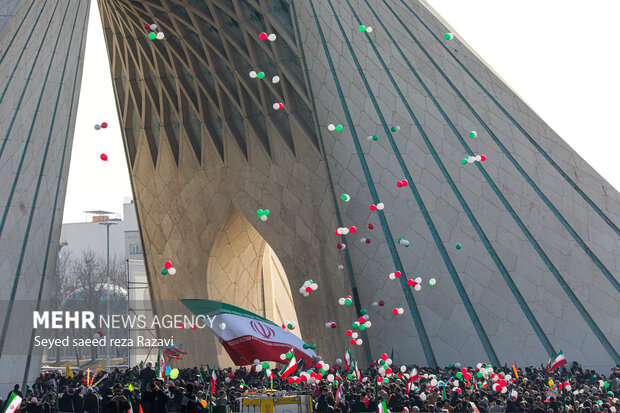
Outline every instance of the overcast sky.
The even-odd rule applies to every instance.
[[[620,130],[613,120],[620,118],[620,55],[617,49],[617,18],[620,14],[620,1],[616,0],[464,0],[427,0],[478,53],[541,117],[611,184],[620,190],[620,169],[618,160],[620,149]],[[63,222],[80,222],[85,220],[84,210],[106,210],[121,213],[124,199],[132,196],[127,167],[118,120],[99,13],[96,2],[92,0],[82,84],[75,131]],[[93,125],[106,121],[110,127],[96,131]],[[109,155],[108,163],[98,160],[101,153]]]

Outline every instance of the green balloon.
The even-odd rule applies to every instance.
[[[335,130],[340,132],[341,131],[343,130],[343,126],[341,125],[337,125],[335,128]]]
[[[609,388],[610,384],[608,382],[604,382],[604,384],[605,388]]]
[[[459,250],[463,247],[462,246],[459,242],[457,245],[456,243],[456,249]]]
[[[157,35],[156,37],[156,33],[152,32],[151,31],[148,35],[149,39],[153,40],[156,39]]]
[[[461,164],[463,165],[466,165],[468,163],[466,158],[464,158],[461,160]]]
[[[358,30],[363,33],[364,32],[366,32],[366,27],[362,25],[360,26],[359,26]]]
[[[263,79],[265,77],[265,73],[263,72],[258,72],[257,74],[257,78],[259,79]]]
[[[344,201],[346,201],[350,199],[350,196],[347,194],[342,194],[341,196],[341,200]]]
[[[462,379],[463,377],[463,376],[461,372],[457,372],[456,375],[456,376],[458,379]]]
[[[396,132],[398,130],[397,127],[391,127],[391,131],[394,132]]]
[[[347,298],[346,300],[345,298],[345,305],[349,306],[352,305],[352,300]]]
[[[262,365],[264,369],[268,369],[269,367],[269,363],[267,362],[263,362]]]
[[[162,268],[161,270],[161,274],[163,275],[167,275],[168,274],[168,270],[166,268]]]
[[[293,329],[294,327],[292,323],[289,323],[287,326],[288,329]]]
[[[389,383],[389,379],[386,377],[384,378],[383,379],[383,383]]]
[[[354,377],[354,375],[352,374],[348,374],[347,377],[349,379],[353,379]]]
[[[310,347],[310,349],[314,350],[315,348],[316,350],[316,344],[311,344]]]
[[[293,355],[292,352],[287,352],[286,354],[286,358],[292,358]]]
[[[478,377],[476,378],[482,378],[483,376],[484,375],[480,372],[477,372],[476,376]]]
[[[325,375],[326,371],[325,369],[321,368],[320,371],[321,374],[324,375]]]
[[[378,135],[373,135],[373,140],[376,141],[379,139]]]
[[[444,39],[449,40],[453,37],[452,36],[450,33],[446,33],[444,36]]]
[[[367,314],[367,310],[363,308],[360,310],[362,316],[363,316]]]
[[[257,212],[257,214],[259,217],[263,215],[264,211],[262,209],[258,209]]]
[[[477,134],[475,131],[471,131],[469,134],[469,137],[473,139],[474,138],[478,135]]]
[[[352,324],[352,328],[354,329],[358,328],[359,323],[357,322],[353,322]]]
[[[306,343],[304,343],[303,346],[304,349],[308,349],[310,346]]]
[[[363,331],[366,329],[366,326],[363,324],[360,324],[359,328],[362,332]]]
[[[385,365],[386,361],[382,359],[380,361],[379,359],[379,364],[381,365]]]

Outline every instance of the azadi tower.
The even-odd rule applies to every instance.
[[[430,366],[484,362],[538,365],[561,349],[568,358],[599,369],[620,362],[620,196],[475,54],[452,29],[422,0],[99,0],[119,116],[130,170],[152,296],[157,314],[184,311],[178,298],[206,298],[230,303],[276,321],[297,321],[299,334],[329,361],[342,356],[349,343],[345,332],[366,308],[373,326],[360,334],[363,344],[351,346],[357,359],[367,361],[393,349],[395,362]],[[59,221],[42,212],[29,183],[42,172],[32,166],[14,171],[26,132],[7,131],[19,92],[2,101],[0,168],[7,177],[0,186],[4,216],[0,229],[3,302],[36,295],[24,285],[29,276],[37,283],[53,268]],[[183,343],[189,354],[177,367],[226,361],[208,330],[162,329],[159,334]],[[23,45],[43,4],[20,1],[0,37],[3,53],[13,60],[19,49],[6,48],[15,32]],[[77,73],[79,36],[86,17],[71,10],[61,30],[75,30],[67,74]],[[40,117],[66,127],[74,117],[68,94],[58,110],[46,99]],[[0,351],[19,315],[10,310],[2,315]],[[309,278],[320,286],[306,297],[297,291]],[[20,248],[28,236],[47,237],[53,241]],[[36,234],[24,229],[31,210],[35,212]],[[41,151],[25,152],[31,165],[40,165]],[[178,271],[174,276],[159,273],[168,259]],[[156,24],[164,39],[149,39],[149,24]],[[11,65],[0,68],[3,85],[8,85]],[[14,356],[11,364],[22,369],[28,357]],[[15,261],[27,251],[29,272]],[[353,226],[358,230],[338,237],[335,229]],[[339,306],[339,297],[352,296],[353,306]],[[25,189],[11,198],[13,179]],[[47,132],[31,138],[43,148]],[[271,211],[265,222],[258,218],[258,209]],[[11,339],[29,341],[31,330]],[[65,67],[54,59],[54,77]],[[45,164],[58,167],[59,152]],[[407,283],[421,277],[421,290]],[[26,87],[21,76],[10,87]],[[326,321],[336,321],[338,329],[325,328]],[[67,167],[59,179],[62,194]],[[21,103],[34,108],[36,98]],[[40,17],[45,25],[52,11]],[[44,52],[50,54],[51,34]],[[274,37],[261,41],[260,32]],[[403,276],[389,279],[396,270]],[[62,196],[54,208],[62,209]]]

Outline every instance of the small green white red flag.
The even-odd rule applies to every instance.
[[[294,354],[293,355],[291,359],[287,365],[280,371],[280,375],[282,379],[285,379],[297,370],[297,362],[293,351],[290,351]]]
[[[551,372],[557,368],[568,363],[561,349],[554,358],[549,360],[546,367],[546,372]]]
[[[4,411],[4,413],[12,413],[16,411],[19,407],[21,404],[22,398],[17,395],[17,394],[13,392],[12,391],[11,396],[7,402],[6,407]]]

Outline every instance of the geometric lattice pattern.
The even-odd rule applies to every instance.
[[[161,0],[151,1],[99,1],[112,69],[117,104],[125,129],[125,138],[129,160],[133,164],[140,139],[146,139],[153,161],[156,165],[160,141],[166,138],[178,163],[180,138],[187,137],[198,159],[202,160],[202,140],[207,136],[215,149],[224,160],[223,127],[229,129],[241,151],[247,157],[247,140],[251,134],[258,139],[267,153],[271,157],[270,136],[282,139],[291,151],[295,152],[291,128],[297,128],[319,149],[309,96],[304,80],[289,4],[283,0],[199,0],[183,2]],[[165,40],[150,40],[143,26],[154,22],[165,35]],[[260,32],[275,33],[278,38],[278,47],[257,38]],[[263,80],[249,78],[251,70],[262,71],[267,75]],[[285,110],[276,111],[272,107],[275,102],[283,102]],[[275,85],[270,81],[277,74],[282,80]]]

